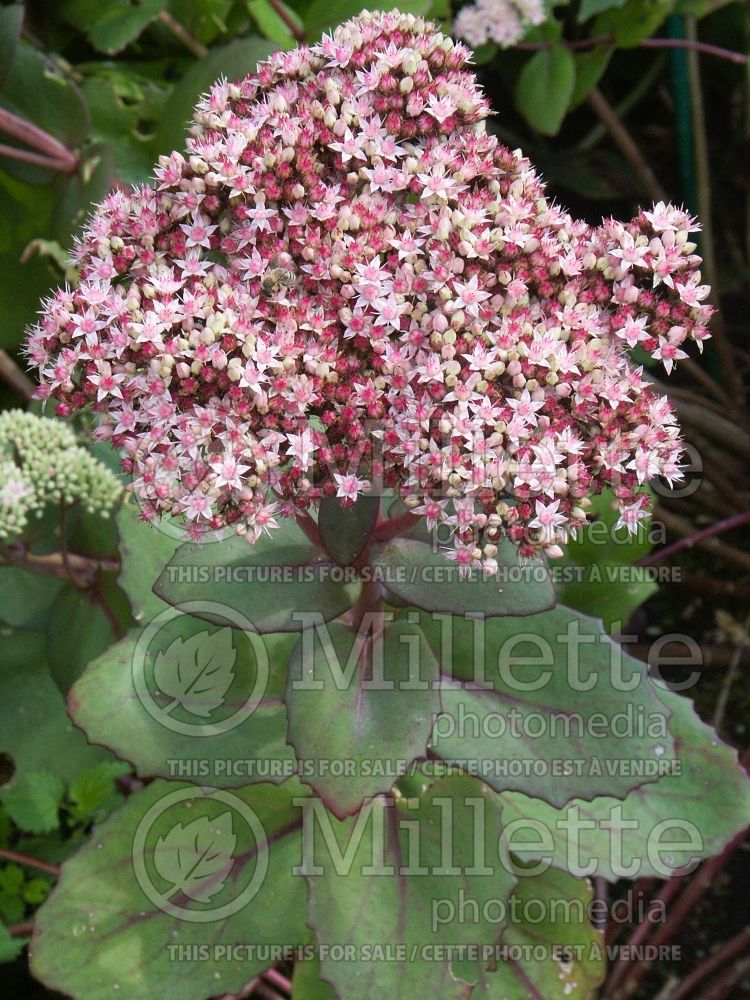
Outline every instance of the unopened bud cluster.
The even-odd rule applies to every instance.
[[[490,109],[467,65],[470,53],[420,18],[396,13],[361,15],[315,45],[277,53],[241,82],[216,84],[198,106],[186,151],[161,158],[154,187],[114,192],[99,207],[78,248],[81,286],[56,293],[29,338],[28,351],[41,376],[41,395],[57,398],[60,415],[91,405],[103,418],[99,434],[122,448],[146,517],[185,515],[191,535],[232,525],[253,539],[283,516],[335,494],[347,505],[376,481],[397,492],[412,509],[454,529],[453,558],[492,570],[497,541],[508,536],[527,555],[544,547],[553,554],[568,532],[584,523],[591,496],[611,487],[625,524],[633,528],[646,511],[643,485],[653,476],[677,477],[681,446],[671,404],[650,389],[627,353],[635,345],[672,365],[686,339],[704,340],[710,315],[690,234],[697,226],[684,212],[661,204],[626,224],[610,221],[592,228],[547,199],[543,183],[520,151],[509,151],[484,129]]]
[[[18,409],[0,413],[0,541],[12,541],[21,536],[32,518],[39,517],[50,507],[81,505],[87,512],[107,517],[122,493],[122,485],[115,474],[78,444],[71,429],[57,420],[39,417]]]

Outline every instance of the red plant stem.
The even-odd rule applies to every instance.
[[[304,31],[300,28],[279,0],[269,0],[270,5],[289,29],[293,37],[300,42],[304,41],[305,37]]]
[[[280,989],[287,994],[291,995],[291,989],[292,985],[289,979],[281,973],[276,968],[270,968],[262,974],[263,978],[273,985]]]
[[[613,965],[606,983],[604,995],[608,998],[615,996],[615,992],[628,975],[629,969],[628,960],[623,956]],[[666,907],[677,894],[682,886],[681,876],[675,876],[665,883],[654,899]],[[645,920],[637,925],[627,942],[625,955],[631,947],[643,944],[650,934],[653,926]]]
[[[700,963],[690,974],[684,978],[670,995],[669,1000],[682,1000],[690,994],[696,986],[705,980],[708,975],[725,965],[733,958],[750,948],[750,927],[745,927],[728,941]]]
[[[34,925],[34,921],[25,921],[14,924],[8,925],[6,929],[10,936],[16,938],[24,938],[29,937],[33,934]]]
[[[735,851],[745,839],[744,829],[729,841],[721,853],[705,862],[696,873],[675,902],[666,919],[655,931],[648,943],[655,946],[667,943],[672,940],[694,908],[713,884]],[[609,989],[605,996],[614,1000],[631,996],[650,968],[650,963],[646,961],[633,962],[629,968],[625,962],[621,967],[625,970],[614,982],[608,982]],[[665,889],[675,881],[680,881],[678,877],[669,881]],[[744,756],[742,764],[747,765],[748,754]],[[647,936],[647,933],[640,936],[638,943]],[[636,929],[640,931],[644,925]]]
[[[306,536],[313,544],[322,549],[325,549],[318,526],[314,520],[307,514],[301,511],[297,511],[296,516],[296,522]]]
[[[747,55],[715,45],[697,40],[676,38],[649,38],[641,40],[639,47],[666,49],[670,48],[687,49],[713,56],[741,65],[747,65],[749,60]]]
[[[244,1000],[252,994],[261,981],[261,976],[257,976],[252,979],[236,994],[232,993],[223,994],[218,1000]]]
[[[652,878],[643,878],[629,888],[626,897],[626,902],[628,906],[632,906],[636,901],[640,902],[656,883],[656,879]],[[607,928],[606,939],[607,944],[614,943],[621,935],[625,927],[624,923],[611,922]]]
[[[639,561],[639,565],[644,566],[652,565],[672,556],[682,550],[691,548],[702,541],[750,522],[750,511],[745,511],[719,521],[673,543],[645,557]]]
[[[189,32],[182,23],[177,20],[166,10],[163,10],[158,14],[157,18],[196,58],[200,59],[204,58],[208,55],[209,49]]]
[[[701,993],[699,1000],[724,1000],[731,995],[732,989],[738,981],[750,967],[750,958],[745,958],[740,960],[717,976],[713,983],[705,991]]]
[[[697,40],[678,38],[648,38],[638,43],[640,47],[660,49],[668,49],[673,48],[693,50],[732,62],[739,65],[747,65],[749,60],[747,55],[715,45]],[[616,44],[616,39],[610,35],[601,35],[563,43],[569,50],[581,50],[605,44]],[[517,43],[514,48],[530,51],[537,51],[550,48],[552,43],[547,42],[533,43]]]
[[[12,850],[2,848],[0,851],[0,859],[10,861],[22,865],[40,870],[58,876],[61,868],[53,864]]]
[[[65,162],[77,161],[75,155],[62,143],[44,130],[7,110],[0,107],[0,130],[52,158]]]
[[[0,156],[63,173],[73,173],[77,168],[77,160],[73,157],[64,160],[50,157],[45,155],[0,143]]]
[[[378,542],[385,542],[404,534],[420,520],[420,515],[407,511],[396,517],[391,519],[385,520],[375,527],[373,534],[373,539]]]

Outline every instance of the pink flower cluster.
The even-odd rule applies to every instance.
[[[27,345],[41,376],[40,395],[56,397],[60,415],[89,405],[102,416],[101,434],[124,451],[145,516],[184,515],[191,535],[229,526],[253,539],[283,516],[335,494],[346,505],[375,484],[396,491],[417,513],[455,528],[452,555],[463,565],[493,568],[498,539],[507,536],[527,555],[545,547],[552,555],[568,532],[584,523],[591,496],[611,487],[625,524],[633,528],[646,510],[645,482],[656,475],[676,479],[681,448],[671,404],[651,390],[627,353],[636,345],[671,367],[686,339],[703,340],[710,313],[689,233],[698,227],[684,212],[661,204],[624,225],[611,220],[594,229],[547,200],[542,182],[520,151],[510,151],[484,130],[489,108],[467,66],[469,53],[422,19],[396,13],[361,15],[315,45],[277,53],[241,82],[216,84],[197,109],[187,151],[161,158],[154,188],[114,192],[100,205],[78,248],[81,283],[52,297]]]

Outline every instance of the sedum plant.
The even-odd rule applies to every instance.
[[[198,106],[186,149],[161,158],[152,187],[115,191],[100,205],[76,248],[80,284],[49,299],[27,345],[46,397],[63,417],[87,406],[101,417],[96,435],[121,451],[145,527],[128,506],[120,513],[122,583],[140,625],[92,662],[70,693],[71,716],[90,738],[128,760],[147,784],[94,831],[40,911],[31,950],[33,972],[49,986],[81,1000],[226,997],[279,961],[296,960],[294,997],[429,994],[447,998],[592,997],[602,977],[603,943],[591,920],[589,876],[666,878],[719,851],[747,820],[750,793],[735,756],[677,695],[610,639],[599,621],[557,605],[548,566],[605,492],[630,531],[647,516],[651,478],[680,479],[680,435],[670,403],[651,388],[628,352],[637,346],[670,370],[688,341],[703,342],[710,317],[688,214],[661,203],[628,221],[589,226],[550,201],[532,165],[485,130],[490,110],[468,67],[469,52],[418,17],[363,13],[314,45],[277,53],[242,81],[217,83]],[[178,547],[172,523],[183,523],[188,541]]]

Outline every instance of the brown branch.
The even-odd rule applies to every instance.
[[[639,47],[659,49],[682,49],[694,51],[726,60],[742,66],[748,65],[749,57],[742,53],[709,43],[687,38],[649,38],[642,40],[638,43]],[[562,43],[570,50],[583,50],[605,44],[616,44],[616,39],[611,35],[601,35]],[[550,48],[553,43],[545,42],[517,43],[514,48],[530,51],[537,51]]]
[[[666,919],[649,935],[651,928],[646,922],[638,927],[633,939],[644,926],[648,930],[641,934],[638,943],[647,938],[650,945],[658,946],[673,940],[687,918],[706,893],[716,882],[718,876],[745,838],[744,830],[734,836],[725,846],[721,853],[703,863],[670,907]],[[650,968],[651,963],[646,960],[637,961],[628,966],[622,959],[605,986],[605,996],[614,1000],[622,1000],[631,996]],[[660,896],[669,896],[670,902],[676,892],[669,893],[673,886],[681,887],[685,882],[681,876],[672,876],[661,891]],[[748,758],[746,753],[741,762],[743,767],[747,768]]]
[[[26,938],[32,935],[34,928],[34,921],[24,921],[15,924],[7,925],[5,929],[11,937],[18,938]]]
[[[750,958],[745,957],[739,960],[717,976],[713,982],[701,995],[699,1000],[726,1000],[732,996],[732,989],[738,981],[750,967]]]
[[[689,38],[648,38],[639,41],[639,47],[661,49],[667,49],[672,48],[683,49],[717,57],[740,65],[747,66],[749,60],[747,55],[712,44]]]
[[[0,379],[3,381],[19,395],[27,401],[31,401],[34,397],[35,385],[26,375],[10,355],[4,350],[0,349]]]
[[[294,20],[284,6],[279,0],[269,0],[270,5],[288,28],[296,41],[301,42],[305,41],[305,33]]]
[[[162,10],[158,15],[158,19],[171,33],[178,40],[194,55],[199,59],[203,58],[208,54],[209,49],[189,32],[187,28],[176,19],[166,10]]]
[[[708,146],[705,105],[698,54],[694,49],[687,53],[687,64],[693,122],[695,163],[698,211],[702,226],[700,245],[707,282],[711,287],[710,301],[717,307],[712,323],[713,347],[725,386],[736,413],[745,416],[745,399],[743,382],[733,357],[731,345],[727,337],[723,318],[719,310],[719,274],[716,256],[712,206],[713,196],[710,159]],[[686,15],[684,20],[688,37],[693,42],[697,42],[697,25],[694,15]]]
[[[0,848],[0,859],[16,863],[28,867],[34,868],[56,876],[60,874],[60,868],[56,865],[30,856],[25,854],[4,848]]]
[[[708,644],[700,642],[701,663],[695,665],[696,670],[712,669],[717,670],[731,668],[735,662],[739,668],[750,670],[750,649],[740,649],[729,644]],[[669,665],[668,661],[673,658],[684,658],[686,650],[685,643],[680,639],[659,642],[658,657],[654,657],[655,662],[661,661],[664,668]],[[653,643],[643,642],[626,645],[626,652],[636,658],[650,663],[650,659],[654,654]]]
[[[41,555],[20,551],[5,546],[0,552],[0,565],[12,565],[43,575],[69,580],[84,590],[93,586],[98,572],[117,572],[121,566],[117,559],[87,557],[74,553],[67,553],[66,560],[60,552]]]
[[[664,509],[660,509],[658,515],[668,528],[672,528],[683,535],[679,540],[646,556],[639,561],[639,565],[644,566],[654,565],[676,554],[681,551],[695,546],[708,547],[705,543],[717,535],[734,529],[750,522],[750,511],[745,511],[734,515],[699,530],[692,530],[687,534],[683,533],[683,520],[671,515],[666,519]],[[747,559],[747,567],[750,571],[750,554],[741,552],[733,549],[732,551],[744,557],[741,561],[742,565]],[[716,552],[716,543],[711,548]]]
[[[655,201],[669,200],[666,192],[658,180],[645,157],[614,109],[598,88],[594,87],[587,96],[587,101],[604,125],[612,138],[630,165],[649,196]]]
[[[718,580],[708,576],[682,573],[679,578],[674,580],[673,585],[679,586],[705,597],[718,597],[723,600],[738,601],[750,604],[750,584],[738,582],[734,579]]]

